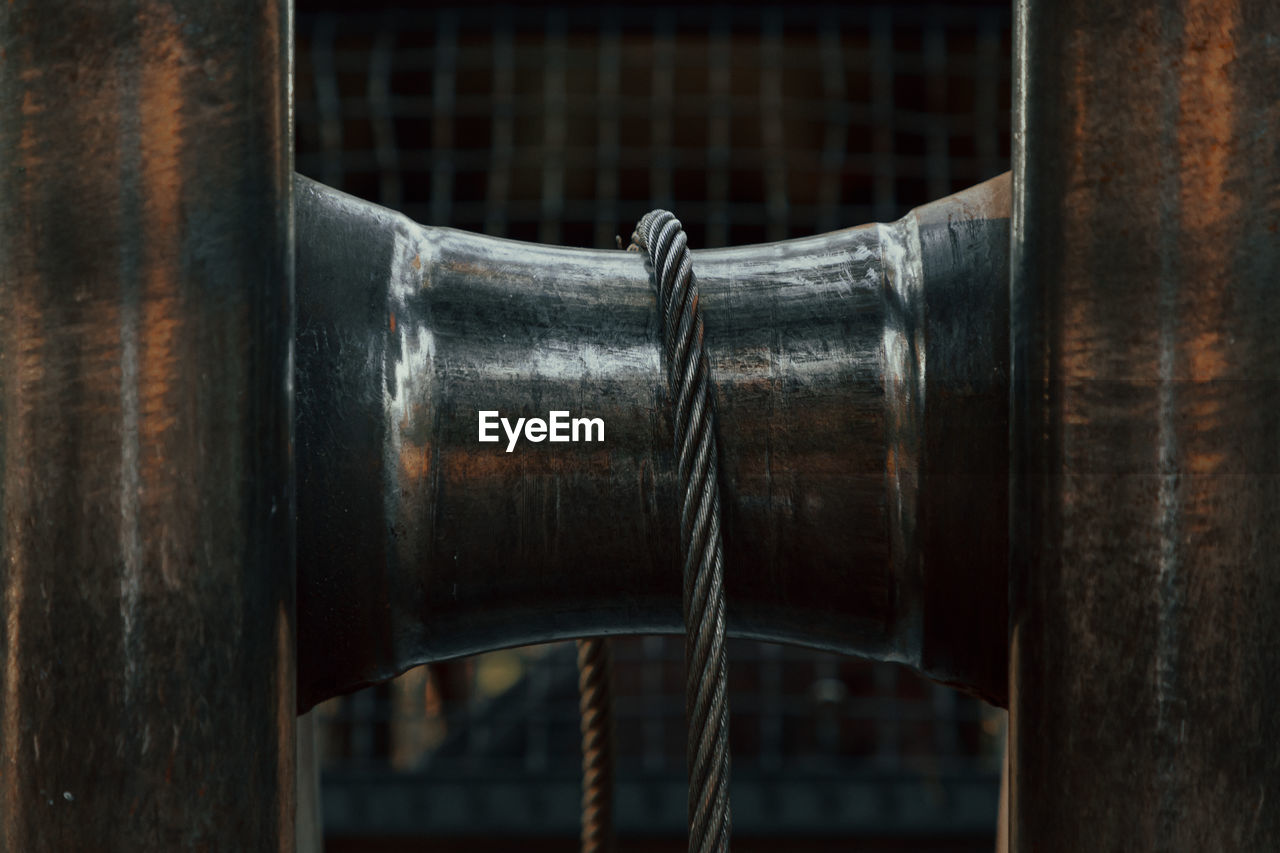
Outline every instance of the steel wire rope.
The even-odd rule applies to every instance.
[[[672,420],[681,508],[680,529],[683,564],[683,606],[686,635],[686,714],[689,729],[686,754],[689,782],[688,819],[690,853],[724,853],[728,851],[731,828],[729,793],[728,707],[721,521],[717,444],[698,288],[685,233],[679,220],[667,210],[653,210],[641,219],[632,236],[632,246],[646,254],[647,266],[658,293],[668,391],[672,399]]]

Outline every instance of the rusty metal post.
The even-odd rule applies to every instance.
[[[293,269],[289,92],[291,13],[287,0],[103,0],[8,0],[0,9],[0,573],[0,851],[293,850],[295,721],[291,370]]]
[[[1018,851],[1272,851],[1280,843],[1280,407],[1280,5],[1270,0],[1137,0],[1019,0],[1017,6],[1014,205],[1012,260],[1011,850]]]

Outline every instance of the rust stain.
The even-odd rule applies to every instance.
[[[1186,317],[1195,328],[1186,345],[1187,378],[1200,382],[1227,377],[1231,363],[1229,342],[1219,331],[1233,325],[1227,316],[1231,273],[1230,230],[1241,214],[1241,199],[1230,188],[1236,92],[1228,68],[1236,60],[1233,29],[1239,13],[1235,3],[1218,0],[1190,0],[1186,13],[1185,44],[1180,71],[1180,99],[1177,126],[1180,172],[1181,245],[1187,282],[1197,295],[1194,316]]]
[[[5,802],[3,840],[15,850],[26,846],[26,824],[20,777],[24,730],[22,712],[24,610],[28,539],[21,520],[31,515],[11,499],[0,522],[6,525],[7,555],[4,580],[5,652],[3,680],[4,712],[0,721],[3,756],[0,778]],[[41,282],[22,275],[15,280],[16,287],[3,288],[8,303],[0,313],[0,331],[19,342],[11,382],[0,385],[8,397],[1,409],[10,419],[6,426],[4,459],[19,458],[11,449],[32,447],[38,413],[36,402],[45,383],[44,350],[47,328],[38,293]],[[38,113],[29,90],[23,94],[19,151],[25,177],[20,192],[24,208],[35,210],[33,200],[42,183],[39,129],[34,117]],[[5,467],[3,495],[28,497],[27,466]],[[20,79],[29,83],[40,76],[29,48],[19,59]],[[33,218],[26,219],[22,243],[28,246],[38,245]]]
[[[390,331],[393,335],[396,331],[396,316],[393,310],[389,317],[389,325]]]
[[[485,450],[491,448],[499,448],[494,452],[484,452],[467,448],[453,449],[449,454],[448,462],[443,471],[447,483],[461,485],[478,481],[491,482],[504,482],[517,477],[521,472],[521,455],[502,453],[499,444],[483,446]]]
[[[1225,377],[1230,369],[1231,364],[1229,343],[1219,329],[1212,326],[1213,319],[1225,323],[1221,304],[1203,306],[1213,315],[1209,321],[1197,323],[1198,327],[1188,340],[1187,344],[1190,378],[1196,380],[1208,380]]]
[[[1086,57],[1089,47],[1081,34],[1075,34],[1071,40],[1069,83],[1063,94],[1070,105],[1073,121],[1070,133],[1070,147],[1074,154],[1067,167],[1063,208],[1063,237],[1064,327],[1071,329],[1091,328],[1091,302],[1071,292],[1072,283],[1087,284],[1090,279],[1088,255],[1093,241],[1093,219],[1099,190],[1092,184],[1089,166],[1085,163],[1085,153],[1090,146],[1090,87],[1092,80]],[[1097,378],[1098,368],[1087,338],[1083,343],[1077,335],[1065,335],[1063,341],[1064,351],[1059,354],[1064,377],[1073,380]],[[1063,391],[1063,416],[1068,424],[1081,421],[1073,396]],[[1047,357],[1043,361],[1047,371],[1052,359]],[[1046,393],[1050,386],[1045,376]]]
[[[35,93],[28,89],[24,94],[20,110],[21,114],[25,117],[29,117],[37,115],[44,112],[44,107],[35,101]]]
[[[172,475],[170,456],[177,457],[177,414],[185,408],[175,397],[181,386],[179,346],[185,329],[179,287],[181,276],[179,253],[182,239],[181,206],[183,126],[182,55],[184,49],[175,27],[170,21],[152,20],[142,44],[149,45],[140,80],[140,125],[143,249],[139,339],[138,400],[139,457],[145,517],[159,517],[170,511],[176,479]],[[167,585],[178,585],[178,559],[168,554],[173,544],[165,540],[149,542]]]
[[[22,675],[22,615],[24,602],[25,558],[20,554],[22,539],[21,533],[10,528],[6,537],[13,556],[7,561],[5,584],[5,638],[4,687],[3,746],[4,767],[0,776],[7,780],[3,786],[6,802],[4,836],[16,849],[22,846],[21,824],[17,824],[23,812],[19,786],[16,782],[19,776],[22,730],[20,710]],[[37,373],[43,373],[37,345],[34,356],[24,351],[17,366],[17,386],[19,395],[27,378],[23,374],[33,367]],[[16,408],[20,415],[8,424],[9,440],[22,445],[28,440],[20,434],[28,419],[21,417],[21,409]],[[30,317],[31,313],[20,304],[9,306],[18,318]],[[5,484],[5,495],[22,494],[22,490]],[[6,527],[10,518],[15,521],[22,516],[20,512],[6,513]],[[5,411],[14,412],[16,407],[5,404]],[[7,450],[4,457],[13,458]],[[31,340],[22,336],[24,344]],[[37,336],[35,344],[42,343]],[[5,472],[10,476],[18,472]]]
[[[29,515],[16,505],[5,519],[10,557],[6,564],[5,595],[5,633],[3,747],[6,772],[2,775],[13,780],[18,770],[23,732],[20,713],[22,702],[22,620],[24,607],[27,531],[20,521]],[[3,409],[13,415],[7,425],[7,442],[16,447],[31,447],[39,412],[33,404],[45,384],[44,346],[46,321],[39,300],[20,290],[10,293],[5,332],[20,342],[12,382],[7,389],[11,397]],[[5,494],[22,496],[30,490],[21,482],[27,473],[24,466],[6,471]],[[22,813],[18,784],[6,784],[7,815],[16,816]],[[6,827],[10,842],[17,843],[13,827]],[[6,451],[5,458],[14,459],[16,454]]]
[[[406,443],[400,447],[399,457],[401,472],[401,483],[408,485],[426,482],[430,474],[431,466],[432,446]]]
[[[264,21],[260,27],[256,21],[252,24],[253,31],[261,34],[254,61],[263,63],[267,67],[292,67],[291,57],[281,58],[280,54],[292,43],[292,16],[287,10],[282,21],[279,13],[281,4],[273,2],[252,5],[254,9],[261,9]],[[280,172],[274,177],[287,181],[291,179],[292,163],[291,137],[287,134],[269,133],[266,138],[273,162]],[[285,85],[270,85],[260,88],[264,103],[262,114],[286,122],[292,122]],[[221,112],[230,116],[241,108],[237,98],[229,95],[221,106]],[[291,2],[287,8],[294,8]]]
[[[1231,417],[1230,407],[1218,392],[1221,380],[1230,378],[1235,369],[1230,337],[1222,331],[1238,326],[1237,318],[1231,317],[1232,230],[1242,213],[1242,199],[1231,189],[1237,94],[1228,69],[1237,60],[1234,38],[1240,10],[1232,0],[1189,0],[1186,10],[1179,83],[1180,99],[1176,129],[1181,183],[1179,199],[1183,287],[1195,297],[1190,309],[1181,312],[1189,329],[1183,348],[1185,378],[1192,381],[1188,410],[1195,418],[1195,434],[1185,444],[1187,471],[1202,477],[1222,471],[1236,455],[1223,450],[1216,436],[1221,425]],[[1213,479],[1202,479],[1193,486],[1196,493],[1191,504],[1216,500],[1217,484]]]
[[[30,179],[44,162],[40,154],[43,147],[37,136],[32,121],[24,121],[18,146],[21,153],[23,166]],[[33,105],[28,113],[28,96],[24,96],[23,109],[24,116],[28,118],[35,115],[38,111]],[[29,200],[32,196],[32,183],[29,179],[24,186],[24,197]]]
[[[597,445],[591,450],[582,449],[572,454],[572,458],[562,458],[560,454],[546,450],[546,445],[531,445],[541,450],[522,449],[512,453],[505,452],[505,445],[501,442],[470,447],[452,447],[441,453],[441,466],[438,474],[446,485],[475,488],[476,483],[497,484],[501,488],[519,481],[533,478],[562,476],[567,468],[589,469],[593,467],[604,467],[610,464],[609,448],[605,445]]]

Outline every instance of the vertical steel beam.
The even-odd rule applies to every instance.
[[[292,20],[287,0],[103,0],[8,0],[0,10],[0,581],[0,851],[292,850],[295,722],[291,371],[293,271],[289,73]]]
[[[1013,851],[1264,851],[1280,845],[1280,495],[1280,11],[1273,0],[1017,0],[1012,286],[1011,843]]]

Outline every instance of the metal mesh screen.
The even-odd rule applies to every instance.
[[[732,640],[729,647],[736,834],[812,836],[839,834],[918,837],[958,835],[989,839],[993,834],[1002,730],[1000,719],[990,708],[893,666],[764,643]],[[552,644],[493,653],[413,670],[389,685],[326,703],[320,710],[326,774],[325,819],[330,831],[349,834],[573,835],[577,825],[579,755],[575,655],[572,644]],[[618,817],[621,832],[679,836],[685,822],[683,659],[680,638],[650,637],[615,640],[615,678],[619,768]]]
[[[409,12],[354,7],[310,12],[303,2],[297,19],[296,144],[298,171],[426,222],[539,242],[606,248],[651,207],[668,207],[680,216],[694,248],[775,240],[901,216],[910,208],[1005,171],[1009,150],[1010,14],[1006,4],[809,7],[553,7],[537,10],[480,5]],[[994,833],[1000,718],[979,703],[891,666],[754,642],[730,642],[736,836],[790,836],[781,849],[802,850],[800,838],[829,836],[970,837],[983,849]],[[559,644],[493,653],[416,670],[391,683],[321,707],[325,826],[338,836],[571,836],[576,832],[578,744],[574,657],[571,645]],[[618,820],[623,833],[679,836],[684,820],[683,658],[679,638],[648,637],[616,641],[619,765]]]
[[[402,211],[418,221],[543,242],[603,248],[655,205],[678,211],[694,246],[717,246],[791,237],[900,216],[910,207],[993,176],[1008,168],[1009,14],[1006,6],[792,8],[646,7],[643,15],[610,8],[526,10],[446,9],[431,13],[323,14],[300,17],[297,53],[297,167],[302,173]]]

